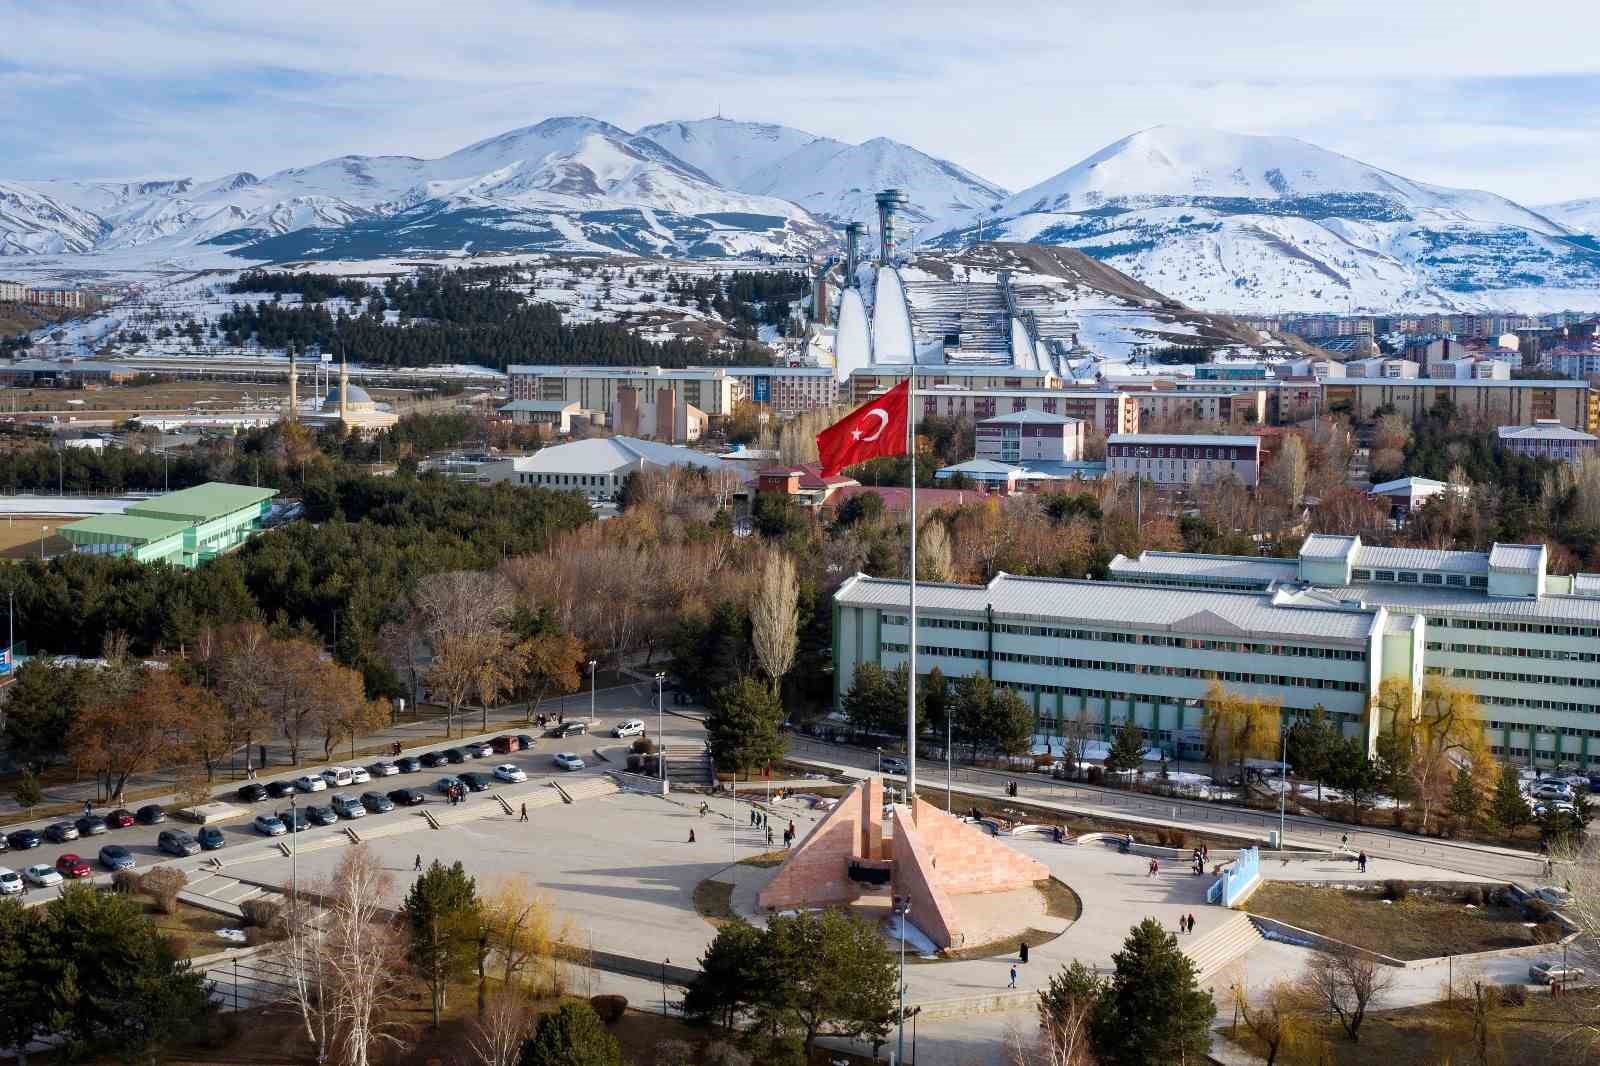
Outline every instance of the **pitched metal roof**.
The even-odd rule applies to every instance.
[[[1028,423],[1058,425],[1078,422],[1082,420],[1067,416],[1031,410],[1024,410],[999,415],[979,420],[976,425],[993,424],[1017,424]]]
[[[1112,560],[1109,569],[1114,574],[1184,577],[1206,580],[1253,581],[1265,586],[1273,582],[1294,581],[1298,575],[1298,563],[1292,559],[1162,552],[1146,550],[1134,560],[1120,554]]]
[[[73,541],[75,534],[113,538],[132,544],[148,544],[183,532],[194,524],[188,521],[148,517],[130,514],[92,516],[60,527],[61,534]]]
[[[1486,573],[1488,568],[1488,554],[1480,552],[1372,546],[1363,545],[1357,553],[1353,565],[1362,568],[1373,568],[1440,571],[1474,574]]]
[[[515,470],[520,473],[603,474],[636,464],[663,466],[687,465],[710,469],[739,469],[710,455],[687,448],[623,436],[593,438],[547,447],[534,455],[513,460]]]
[[[1500,426],[1497,431],[1500,440],[1523,440],[1534,439],[1547,440],[1598,441],[1600,437],[1573,429],[1558,423],[1553,424],[1539,424],[1527,426]]]
[[[211,482],[130,505],[126,512],[131,515],[184,518],[196,522],[222,516],[266,501],[279,494],[276,489]]]
[[[1166,434],[1118,434],[1110,434],[1106,439],[1108,443],[1167,445],[1238,446],[1255,447],[1259,445],[1259,437],[1247,435]]]
[[[918,611],[982,615],[990,605],[997,616],[1055,622],[1087,622],[1150,631],[1232,633],[1264,637],[1365,643],[1378,621],[1374,609],[1333,605],[1319,609],[1275,605],[1272,596],[1253,592],[1223,592],[1202,588],[1188,589],[1125,583],[1025,577],[999,574],[986,586],[918,583]],[[906,608],[907,582],[857,575],[841,586],[834,600],[843,607]]]
[[[1507,544],[1495,543],[1488,557],[1488,565],[1491,570],[1531,573],[1541,569],[1545,558],[1545,549],[1544,545]]]
[[[1326,534],[1317,533],[1309,535],[1302,544],[1299,554],[1301,558],[1323,560],[1336,560],[1348,558],[1353,551],[1360,548],[1360,540],[1358,536]]]
[[[1524,621],[1533,624],[1555,624],[1568,623],[1590,626],[1600,625],[1600,597],[1546,594],[1538,598],[1526,597],[1503,598],[1486,596],[1482,591],[1449,587],[1383,583],[1340,587],[1308,587],[1294,590],[1280,589],[1277,595],[1279,602],[1293,609],[1309,606],[1320,606],[1356,603],[1430,615]]]
[[[1413,476],[1396,479],[1374,486],[1368,491],[1373,494],[1396,494],[1403,491],[1414,493],[1417,489],[1434,490],[1443,490],[1447,483],[1431,479]]]

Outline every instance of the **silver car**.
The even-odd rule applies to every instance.
[[[1582,981],[1585,974],[1583,968],[1562,965],[1554,959],[1532,963],[1529,968],[1529,979],[1532,983],[1552,985],[1557,984],[1564,985]]]

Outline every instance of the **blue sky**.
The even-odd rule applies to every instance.
[[[73,4],[0,1],[0,179],[211,177],[242,169],[261,174],[348,153],[434,156],[552,115],[589,114],[631,129],[655,121],[715,114],[790,125],[853,142],[884,135],[952,160],[1014,190],[1042,180],[1136,129],[1167,122],[1299,137],[1421,181],[1489,189],[1530,204],[1600,194],[1600,53],[1582,44],[1600,37],[1600,3],[1401,0],[1142,2],[807,4],[417,2],[394,0],[378,5],[278,0],[269,5],[153,0]]]

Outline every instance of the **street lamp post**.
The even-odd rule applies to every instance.
[[[893,900],[893,911],[899,918],[900,947],[898,999],[899,1003],[898,1018],[897,1047],[895,1059],[896,1066],[902,1066],[904,1058],[905,983],[904,981],[906,925],[910,909],[910,896],[896,896]]]
[[[1286,800],[1288,781],[1287,761],[1286,757],[1287,731],[1283,730],[1280,722],[1281,743],[1282,743],[1280,766],[1280,826],[1278,846],[1281,850],[1285,846],[1286,812]]]
[[[41,527],[40,554],[41,561],[45,560],[45,543],[48,532],[51,527],[46,525]]]
[[[591,727],[595,722],[595,683],[597,660],[592,659],[587,662],[590,675],[591,683],[591,703],[589,720]]]
[[[882,747],[878,746],[876,749],[877,765],[877,772],[880,776],[882,773]]]
[[[666,780],[665,765],[664,734],[664,715],[663,692],[664,681],[666,676],[664,672],[658,672],[654,676],[657,688],[658,718],[658,748],[657,755],[659,780],[664,784]]]

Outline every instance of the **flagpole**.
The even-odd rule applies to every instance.
[[[909,654],[907,724],[907,774],[906,803],[911,805],[916,794],[916,718],[918,667],[917,656],[919,635],[916,592],[917,584],[917,556],[918,524],[916,452],[915,365],[914,360],[908,374],[908,390],[906,402],[907,452],[910,462],[910,504],[909,529],[910,533],[909,616]]]

